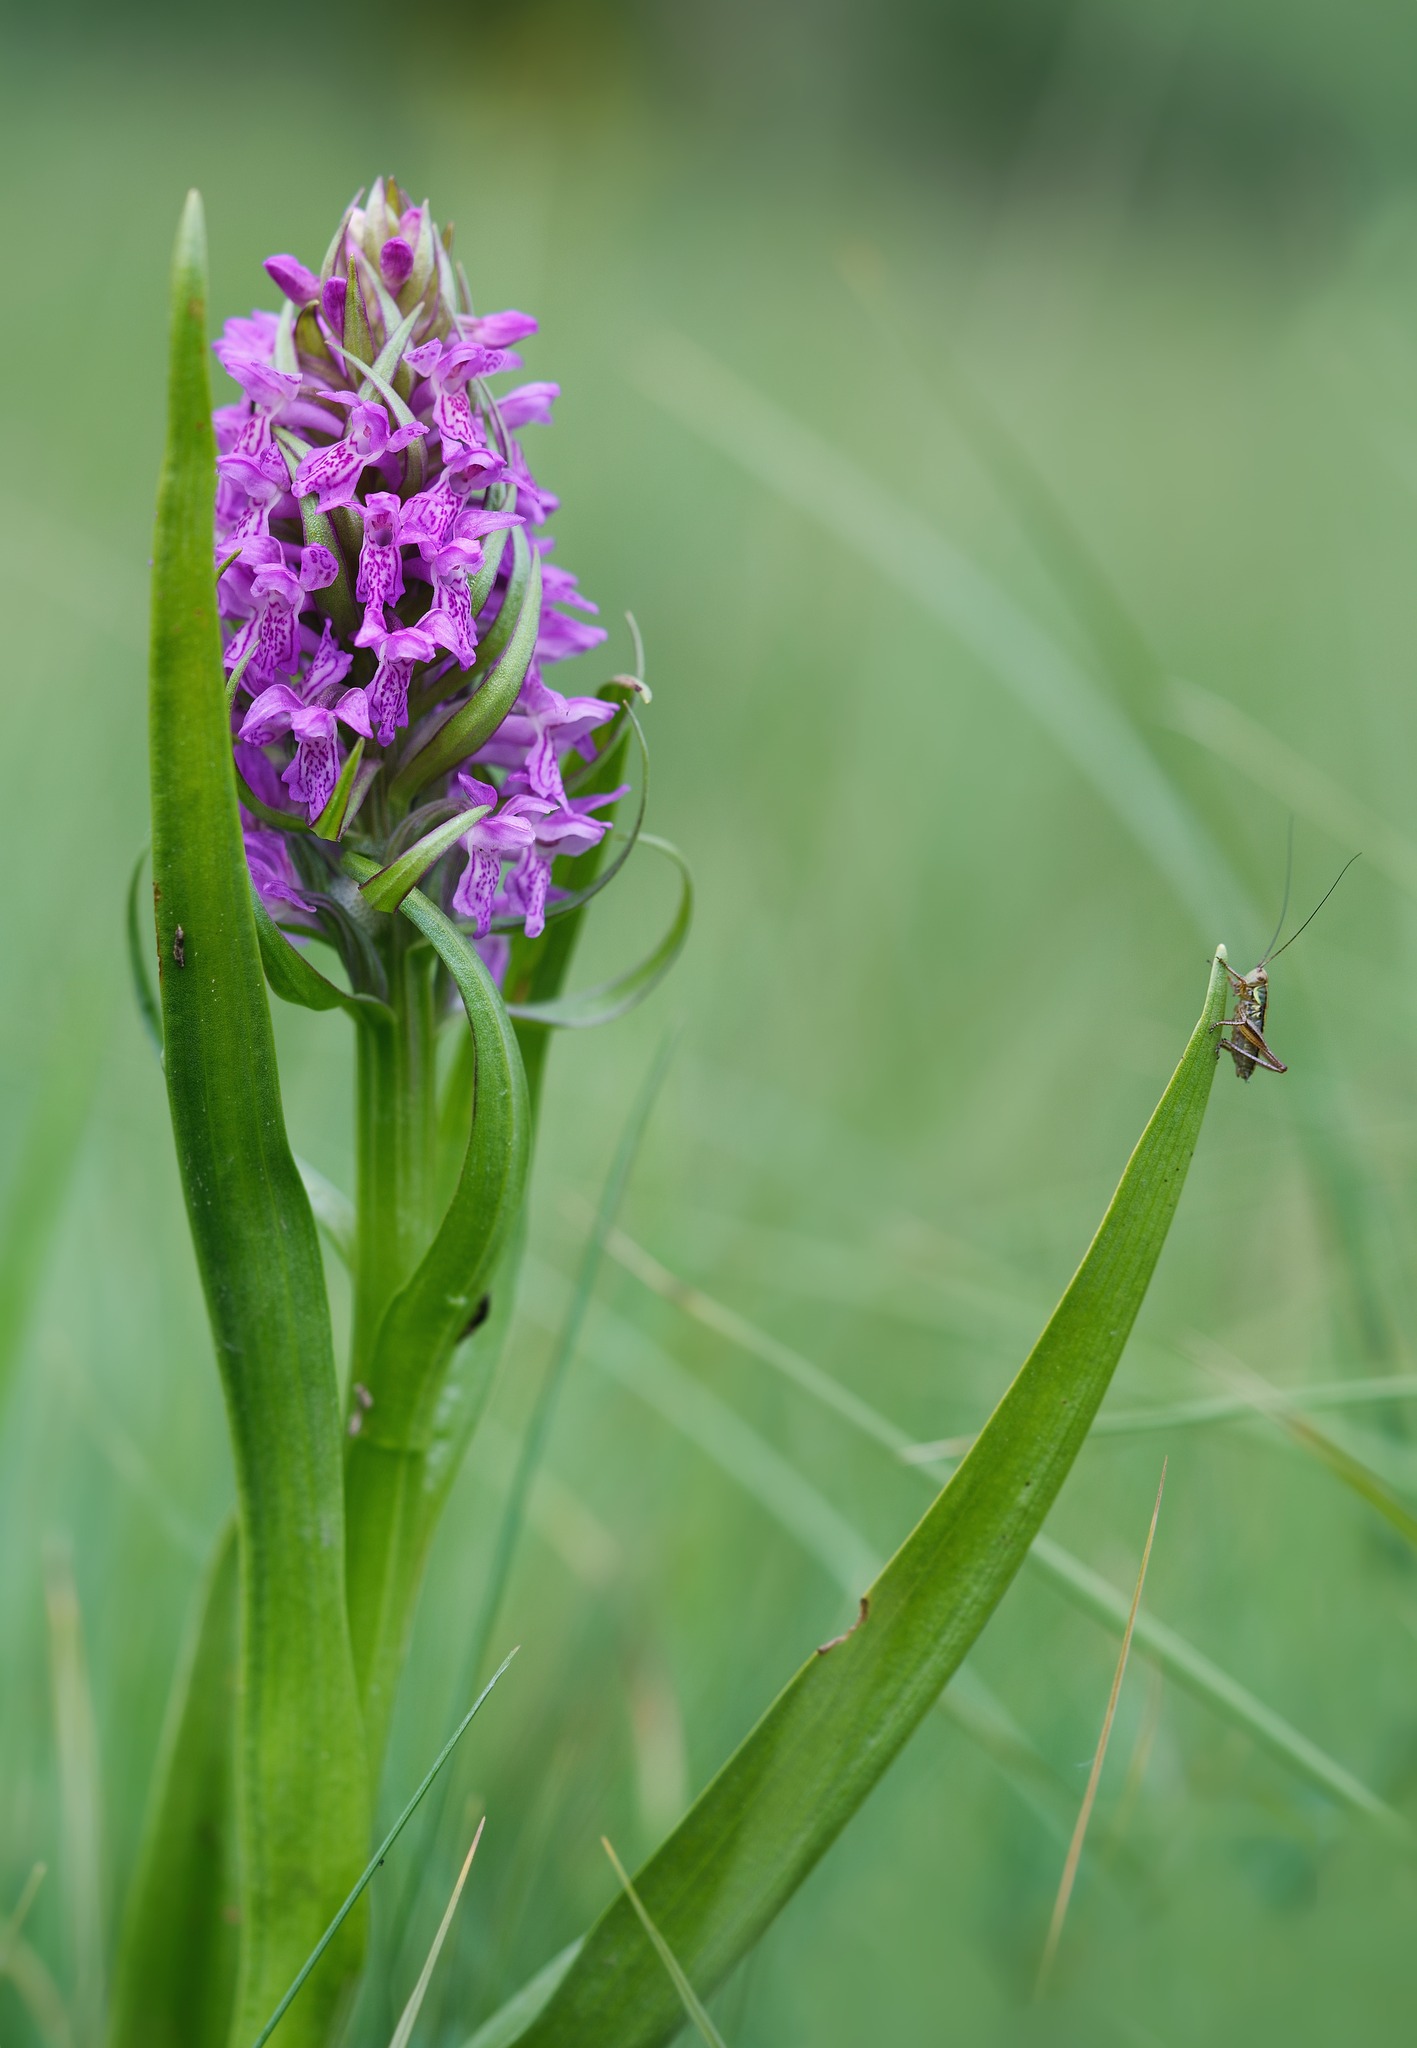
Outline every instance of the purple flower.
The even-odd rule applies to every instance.
[[[533,382],[514,389],[499,400],[499,410],[505,424],[512,429],[530,423],[551,424],[551,404],[560,394],[559,384],[544,382]]]
[[[402,508],[397,494],[380,492],[370,494],[365,501],[364,533],[356,584],[356,598],[366,606],[364,621],[356,635],[356,645],[381,646],[387,635],[384,608],[395,603],[404,591],[402,554],[398,545]]]
[[[350,406],[349,426],[344,438],[328,447],[314,450],[301,460],[292,485],[297,495],[316,494],[318,509],[323,512],[352,503],[362,470],[383,456],[399,452],[427,431],[419,422],[391,431],[385,406],[341,394],[331,395]]]
[[[265,260],[264,267],[267,273],[285,295],[296,304],[303,305],[319,298],[321,290],[320,281],[307,267],[288,254],[270,256]]]
[[[262,826],[243,811],[242,824],[247,861],[253,882],[264,905],[274,916],[281,905],[308,916],[313,907],[302,893],[288,845],[288,835],[278,830]]]
[[[297,802],[305,805],[310,823],[317,821],[335,788],[341,768],[337,734],[339,720],[366,738],[371,737],[369,710],[363,690],[348,690],[333,706],[310,704],[288,684],[275,684],[261,693],[250,706],[237,738],[255,747],[263,747],[289,732],[297,742],[294,759],[281,778]]]
[[[213,351],[229,374],[252,400],[271,409],[278,408],[296,396],[302,380],[298,373],[277,371],[273,363],[277,325],[275,316],[253,312],[249,319],[234,319],[228,322],[221,339],[213,344]]]
[[[225,648],[227,673],[234,673],[245,661],[244,678],[247,684],[272,683],[278,673],[293,675],[298,671],[301,649],[298,619],[309,593],[332,584],[338,574],[338,564],[328,548],[318,545],[301,548],[298,574],[286,567],[282,544],[268,537],[250,542],[244,553],[242,567],[254,560],[255,571],[250,584],[251,617]]]
[[[508,310],[498,313],[481,316],[461,314],[456,317],[457,331],[461,336],[493,348],[506,347],[537,332],[539,323],[534,317],[515,310]]]
[[[433,658],[437,643],[418,626],[395,630],[385,637],[380,648],[378,666],[367,693],[370,718],[380,745],[387,747],[397,730],[408,723],[408,691],[414,667]]]
[[[596,726],[615,716],[615,706],[601,699],[584,697],[567,698],[531,676],[517,698],[517,707],[479,753],[479,760],[506,766],[523,774],[530,792],[560,806],[566,802],[558,754],[580,744]]]
[[[383,280],[391,292],[397,294],[408,280],[414,265],[414,251],[409,242],[397,235],[385,241],[379,250],[378,263]]]
[[[515,794],[506,801],[499,812],[478,820],[463,837],[462,843],[469,857],[467,866],[459,880],[452,899],[454,913],[473,920],[478,939],[487,935],[504,860],[530,851],[534,843],[533,817],[538,817],[551,807],[531,796]],[[459,772],[456,784],[471,805],[496,805],[499,793],[494,785]]]
[[[628,785],[598,797],[564,800],[559,808],[546,804],[533,829],[532,844],[526,848],[507,882],[506,907],[523,917],[527,937],[535,938],[543,932],[553,859],[561,855],[575,857],[600,842],[609,828],[609,822],[589,817],[588,813],[627,794]],[[509,801],[514,804],[522,800],[514,795]]]

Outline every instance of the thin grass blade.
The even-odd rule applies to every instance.
[[[407,2048],[469,1873],[485,1824],[485,1816],[479,1823],[418,1980],[391,2039],[390,2048]]]
[[[1125,1674],[1160,1514],[1167,1467],[1164,1459],[1160,1480],[1131,1605],[1103,1721],[1102,1728],[1081,1807],[1064,1866],[1040,1964],[1035,1995],[1041,1998],[1051,1978],[1106,1757]]]
[[[727,2048],[722,2038],[670,1947],[646,1910],[640,1897],[608,1838],[602,1837],[602,1844],[624,1891],[672,1982],[690,2022],[708,2048]]]

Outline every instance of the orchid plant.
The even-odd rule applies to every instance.
[[[515,1297],[531,1146],[550,1032],[614,1018],[657,984],[685,941],[692,897],[681,856],[644,832],[643,679],[621,674],[586,696],[557,691],[547,673],[606,639],[546,532],[557,501],[533,476],[519,434],[550,417],[555,385],[514,381],[535,322],[517,310],[483,314],[431,213],[384,179],[347,209],[318,271],[283,253],[265,265],[282,305],[228,322],[215,353],[241,395],[211,412],[201,203],[189,198],[174,267],[169,427],[154,563],[151,740],[157,997],[138,985],[163,1056],[178,1161],[226,1399],[237,1484],[237,1521],[213,1560],[175,1697],[121,1948],[110,2036],[115,2048],[249,2048],[272,2037],[309,2048],[342,2038],[364,1965],[373,1804],[429,1543],[484,1409]],[[1220,951],[1198,1023],[1075,1277],[991,1421],[861,1601],[855,1626],[817,1647],[632,1885],[477,2037],[483,2047],[650,2048],[669,2039],[752,1947],[942,1692],[1026,1556],[1108,1387],[1173,1217],[1209,1093],[1226,984]],[[285,1001],[347,1016],[355,1033],[353,1200],[294,1157],[286,1134],[267,989]],[[563,987],[586,908],[641,843],[673,863],[681,893],[670,927],[634,969],[581,994]],[[317,1222],[351,1271],[351,1355],[337,1371]],[[136,965],[145,966],[135,886],[129,930]]]

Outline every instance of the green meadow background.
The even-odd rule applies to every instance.
[[[1170,1246],[1108,1406],[1115,1416],[1254,1388],[1412,1373],[1417,966],[1417,26],[1371,0],[1341,10],[1257,1],[603,5],[508,12],[239,10],[216,19],[31,9],[0,21],[0,606],[0,935],[0,1917],[48,1866],[25,1929],[64,2001],[46,2014],[0,1981],[0,2042],[94,2044],[175,1655],[231,1485],[220,1400],[176,1182],[161,1083],[127,990],[122,903],[145,829],[145,584],[161,426],[166,262],[184,190],[206,195],[214,320],[275,300],[259,259],[282,249],[315,263],[351,191],[386,169],[454,221],[479,304],[538,313],[528,370],[564,388],[531,459],[562,496],[558,551],[601,605],[610,648],[580,664],[583,688],[631,662],[630,609],[648,650],[653,827],[683,845],[699,884],[695,935],[671,981],[631,1019],[557,1044],[536,1172],[532,1250],[506,1373],[437,1545],[383,1796],[392,1814],[455,1719],[458,1672],[519,1441],[617,1134],[666,1029],[682,1030],[622,1219],[629,1239],[710,1300],[695,1318],[611,1259],[562,1398],[495,1645],[523,1649],[454,1764],[442,1830],[405,1837],[383,1876],[378,1968],[354,2038],[387,2041],[479,1813],[488,1827],[418,2040],[452,2048],[612,1895],[602,1833],[630,1866],[652,1847],[813,1644],[833,1634],[929,1496],[921,1480],[773,1370],[774,1343],[823,1367],[920,1440],[967,1434],[988,1414],[1072,1269],[1198,1012],[1214,941],[1248,967],[1278,915],[1290,814],[1299,913],[1360,847],[1365,857],[1272,980],[1271,1040],[1292,1071],[1218,1086]],[[1116,1640],[1026,1572],[968,1663],[1015,1726],[1007,1745],[938,1712],[714,2008],[729,2047],[1050,2043],[1176,2048],[1412,2040],[1417,1862],[1138,1656],[1132,1663],[1052,1990],[1032,1998],[1044,1932],[1110,1684]],[[1147,1608],[1417,1823],[1417,1553],[1309,1447],[1254,1416],[1100,1434],[1078,1463],[1049,1531],[1125,1593],[1169,1457]],[[348,1185],[350,1048],[341,1020],[281,1013],[287,1106],[296,1148]],[[596,909],[578,973],[591,980],[642,952],[670,911],[669,879],[644,855]],[[1325,1412],[1322,1428],[1417,1503],[1417,1408],[1397,1401]]]

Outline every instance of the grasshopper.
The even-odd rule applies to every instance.
[[[1247,1081],[1258,1066],[1277,1074],[1289,1071],[1268,1045],[1264,1035],[1268,998],[1267,965],[1298,938],[1321,909],[1359,855],[1353,855],[1306,919],[1282,946],[1275,947],[1288,909],[1288,880],[1278,925],[1261,959],[1247,975],[1238,975],[1225,963],[1225,969],[1235,1001],[1235,1013],[1211,1028],[1221,1031],[1229,1030],[1230,1038],[1220,1037],[1217,1052],[1223,1050],[1231,1054],[1238,1079]]]

